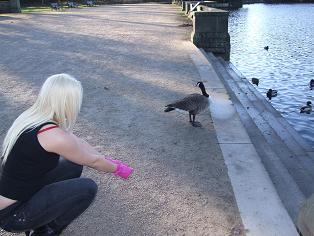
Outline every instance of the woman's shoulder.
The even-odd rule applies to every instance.
[[[75,141],[74,136],[72,133],[68,132],[57,126],[53,125],[48,125],[48,124],[44,126],[39,130],[37,137],[40,144],[46,151],[51,152],[59,153],[60,151],[68,146],[70,146],[74,145]]]
[[[41,133],[43,133],[51,129],[58,128],[60,127],[55,123],[53,122],[46,122],[40,125],[36,128],[37,132],[37,135]]]

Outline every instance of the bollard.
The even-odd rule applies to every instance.
[[[191,40],[197,47],[202,48],[206,51],[209,51],[213,53],[217,56],[221,56],[225,60],[230,61],[230,37],[228,31],[228,11],[202,6],[197,6],[198,10],[195,12],[193,12],[193,31],[191,35]]]

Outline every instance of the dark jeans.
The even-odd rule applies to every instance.
[[[73,163],[62,158],[61,157],[58,166],[47,174],[45,177],[46,186],[36,193],[26,202],[18,202],[0,211],[0,227],[9,232],[20,232],[27,231],[38,228],[45,225],[49,225],[60,232],[89,207],[93,200],[97,192],[97,185],[93,180],[86,178],[80,178],[82,171],[82,166]]]

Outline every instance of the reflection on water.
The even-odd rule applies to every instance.
[[[231,61],[250,81],[252,77],[260,78],[260,83],[257,89],[266,97],[267,89],[272,88],[278,90],[278,96],[271,100],[272,104],[288,121],[305,138],[314,146],[314,111],[310,114],[300,114],[299,110],[309,99],[314,105],[314,90],[310,90],[308,86],[309,81],[314,78],[314,4],[254,4],[252,5],[246,5],[241,9],[230,12],[229,23],[229,30],[231,41]],[[266,46],[270,46],[268,51],[263,48]]]

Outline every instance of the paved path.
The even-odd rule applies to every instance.
[[[0,115],[1,123],[0,127],[1,141],[7,128],[19,113],[33,102],[42,83],[50,75],[62,72],[70,73],[82,81],[84,88],[84,98],[82,110],[75,132],[90,142],[106,155],[110,155],[128,162],[135,170],[134,176],[128,181],[119,180],[113,176],[86,169],[83,174],[92,178],[99,184],[99,192],[93,205],[77,220],[67,228],[63,235],[137,235],[200,235],[221,236],[244,235],[244,231],[213,124],[209,112],[199,117],[204,128],[194,128],[189,124],[187,116],[163,112],[164,105],[186,94],[199,91],[192,85],[201,79],[196,67],[190,56],[190,51],[186,47],[190,30],[179,26],[187,20],[178,14],[179,10],[175,6],[160,4],[139,4],[135,5],[110,5],[58,13],[8,15],[0,18]],[[12,235],[1,231],[0,234],[5,236]]]

